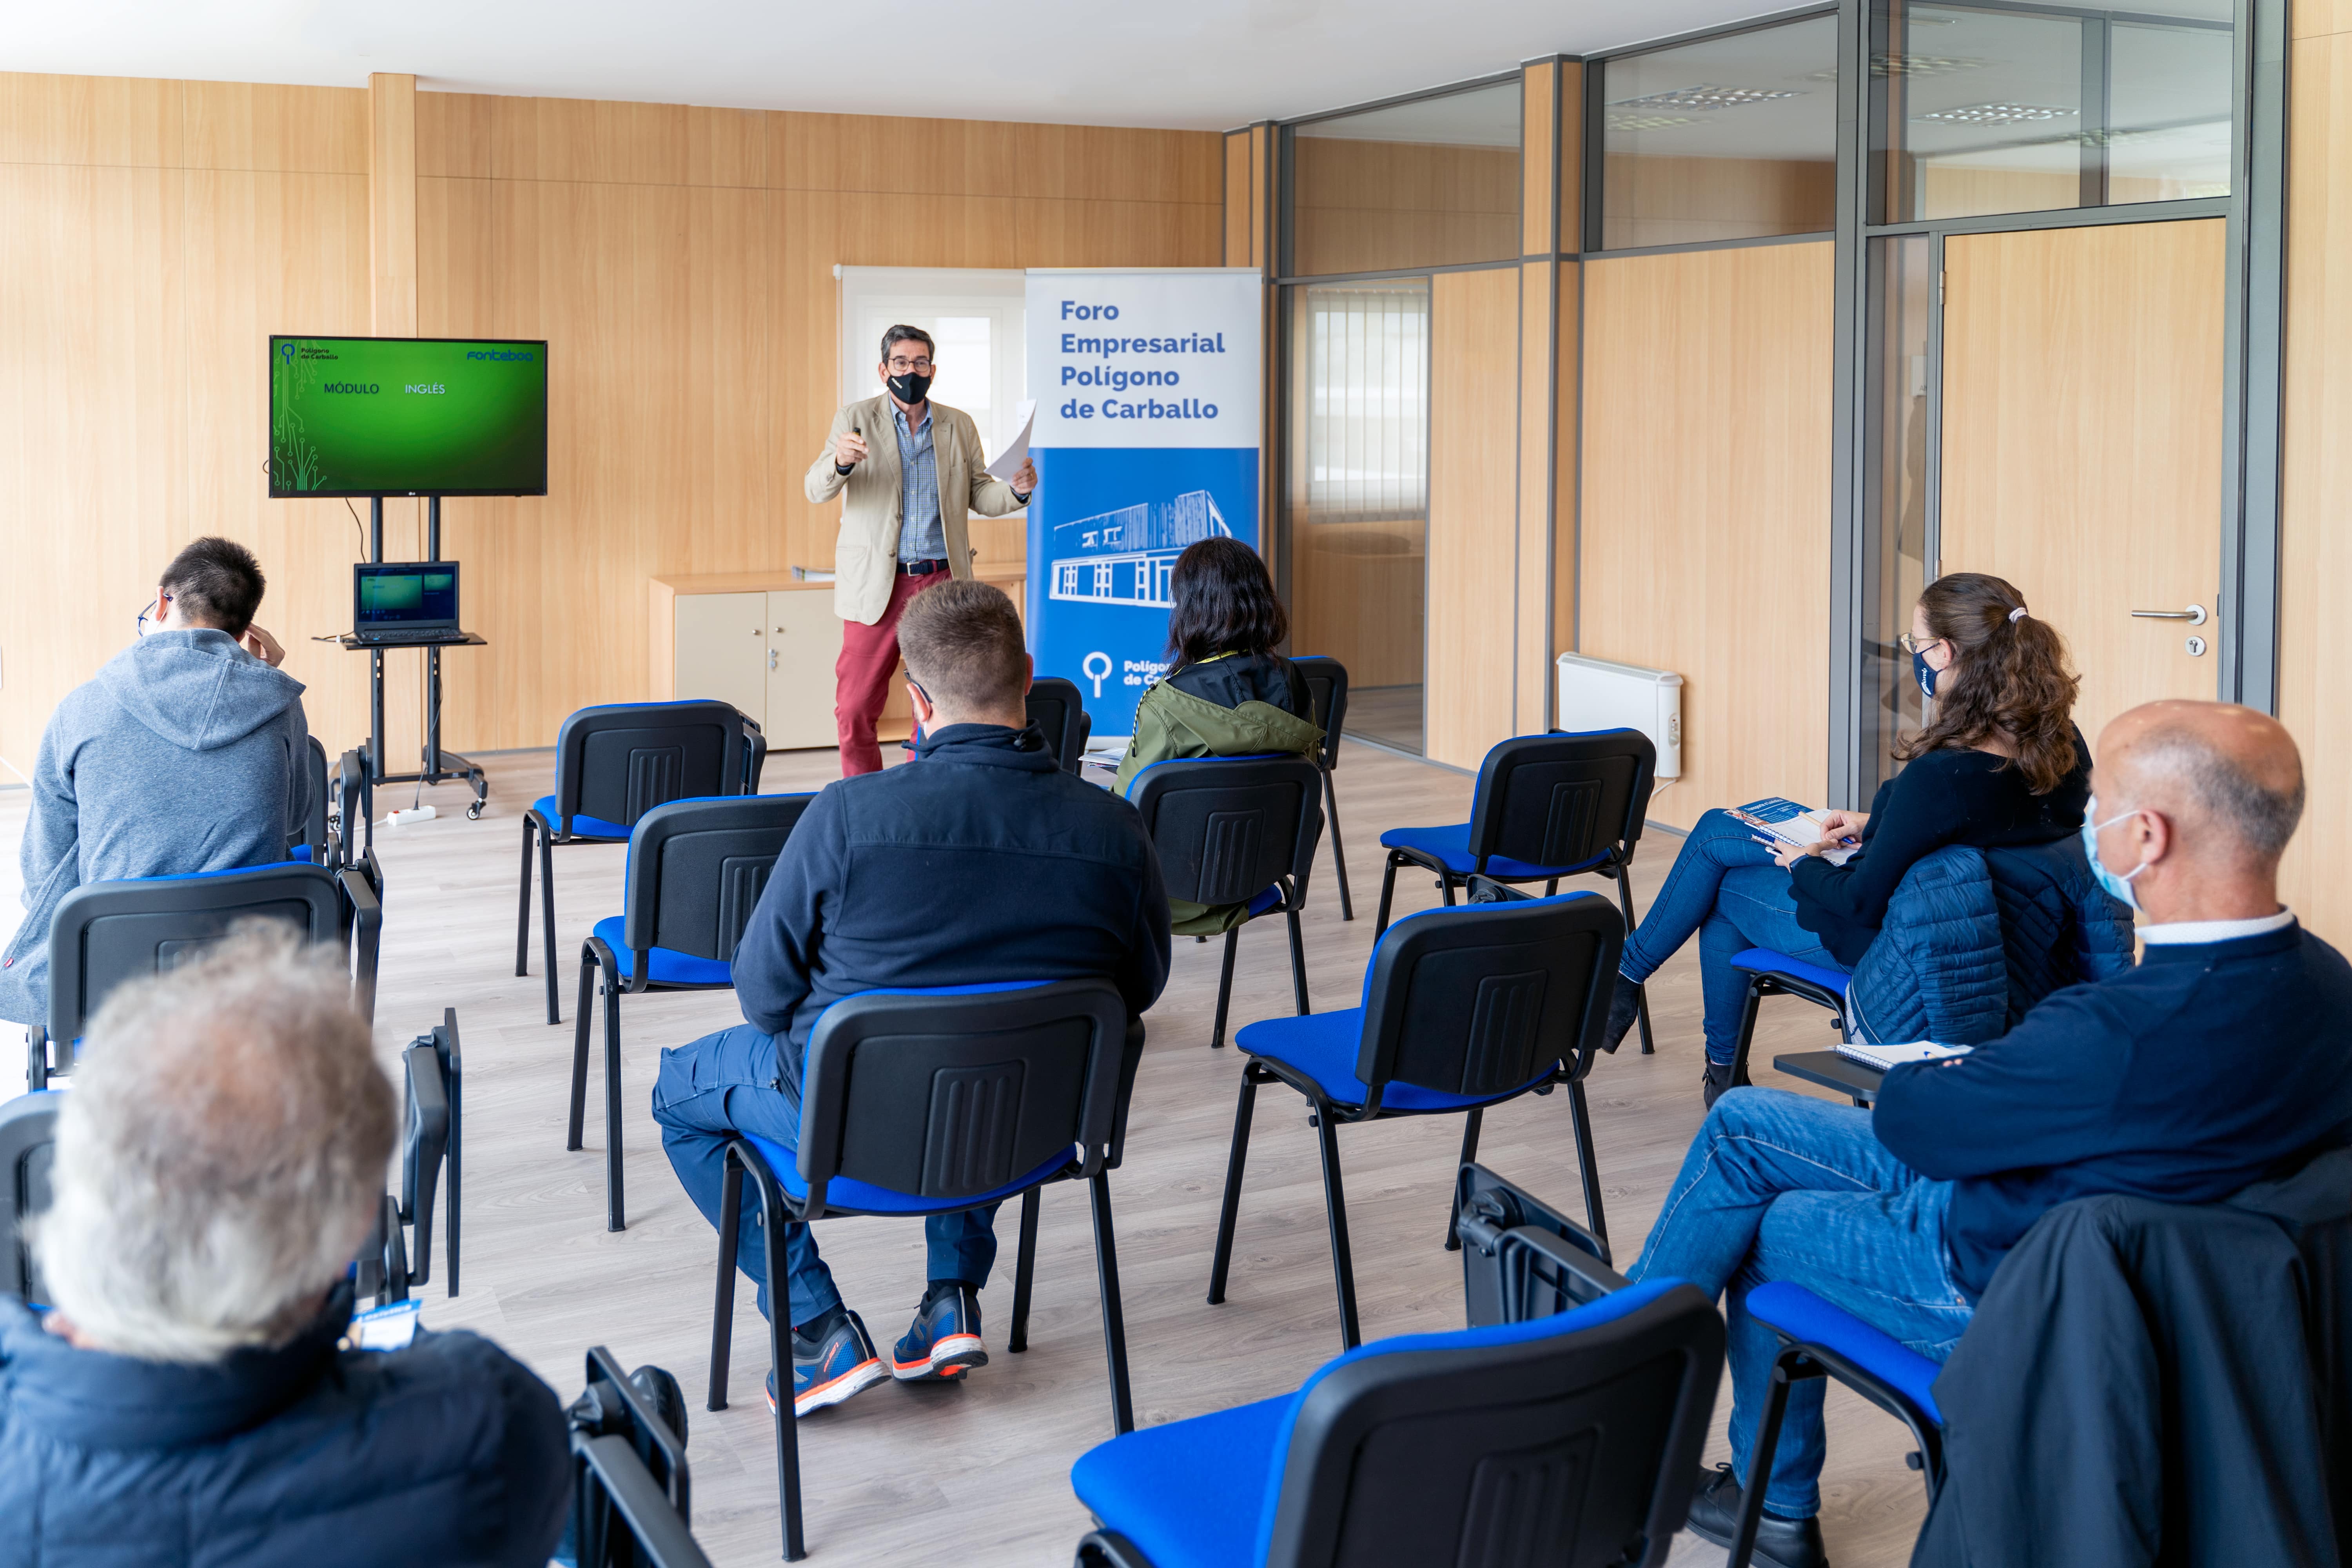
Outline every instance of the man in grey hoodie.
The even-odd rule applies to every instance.
[[[59,702],[47,728],[33,774],[34,804],[21,849],[26,919],[0,955],[0,1019],[43,1025],[48,1018],[48,931],[58,905],[72,889],[89,882],[247,868],[285,860],[289,840],[308,821],[308,733],[299,683],[275,668],[284,650],[252,622],[266,586],[258,563],[247,549],[227,539],[205,537],[190,543],[163,573],[155,604],[139,619],[140,638]]]

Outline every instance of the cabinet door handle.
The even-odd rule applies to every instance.
[[[772,647],[768,657],[768,667],[771,671],[774,671],[778,665],[778,652]]]

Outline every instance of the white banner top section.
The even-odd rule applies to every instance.
[[[1037,407],[1032,445],[1045,448],[1256,448],[1260,439],[1262,276],[1256,268],[1168,268],[1125,270],[1032,269],[1027,275],[1028,384]]]

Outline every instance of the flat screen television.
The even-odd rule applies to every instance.
[[[271,498],[394,495],[488,496],[545,495],[547,489],[547,342],[273,335],[268,339],[270,376],[268,493]]]

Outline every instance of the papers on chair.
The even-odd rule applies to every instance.
[[[1840,1056],[1883,1072],[1900,1065],[1941,1060],[1969,1055],[1973,1047],[1965,1045],[1947,1046],[1927,1042],[1885,1044],[1854,1041],[1841,1043],[1834,1047]]]
[[[1826,813],[1782,798],[1770,797],[1727,809],[1727,815],[1767,836],[1799,848],[1809,848],[1827,837]],[[1833,866],[1842,866],[1860,849],[1858,844],[1843,848],[1826,852],[1821,857]]]
[[[1031,436],[1036,405],[1034,399],[1023,399],[1016,406],[1017,431],[1006,447],[985,469],[991,476],[1009,483],[1028,458]]]

